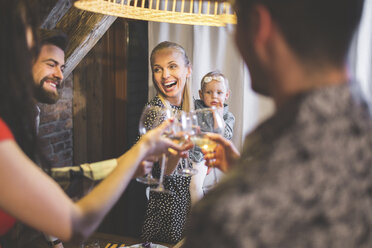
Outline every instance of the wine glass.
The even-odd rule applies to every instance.
[[[187,112],[181,111],[177,116],[176,121],[173,127],[173,136],[177,137],[178,141],[179,139],[181,143],[181,145],[187,141],[191,136],[195,134],[194,128],[197,126],[197,120],[195,114],[192,112]],[[190,167],[187,165],[191,164],[189,158],[186,158],[184,162],[182,164],[183,166],[177,169],[176,173],[177,175],[186,176],[192,176],[198,173],[198,170],[194,169],[192,166]]]
[[[191,141],[198,147],[203,150],[207,152],[212,152],[217,148],[217,143],[209,139],[206,133],[210,132],[214,133],[223,134],[224,130],[224,121],[218,110],[215,107],[209,108],[198,109],[194,111],[195,118],[197,119],[197,128],[194,128],[194,133],[191,137]],[[213,184],[210,185],[210,188],[214,186],[217,182],[216,168],[213,167]],[[210,189],[207,185],[206,189]]]
[[[170,110],[165,109],[158,106],[153,106],[147,105],[149,106],[145,106],[140,119],[139,126],[139,133],[141,136],[148,132],[150,130],[155,128],[160,125],[163,121],[171,117],[171,113]],[[147,176],[141,177],[137,177],[136,179],[138,182],[150,185],[155,185],[159,184],[159,179],[157,179],[153,177],[151,172],[146,175]]]
[[[166,189],[165,188],[163,182],[164,175],[166,163],[167,163],[167,157],[165,153],[162,154],[160,169],[159,183],[157,187],[153,188],[150,188],[150,191],[162,193],[172,194],[172,192]],[[160,114],[159,120],[161,121],[160,123],[169,118],[173,117],[173,113],[171,109],[167,108],[161,108],[162,110],[163,111],[157,114]],[[171,131],[173,124],[168,131],[163,134],[165,136],[169,138],[173,132],[172,129]]]

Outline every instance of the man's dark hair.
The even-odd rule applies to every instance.
[[[58,47],[64,51],[66,51],[68,44],[68,38],[66,34],[60,30],[52,30],[40,29],[38,33],[38,38],[40,43],[40,47],[44,45],[49,44],[54,45]]]
[[[343,64],[347,54],[355,29],[359,23],[363,7],[364,0],[236,0],[236,9],[239,19],[249,16],[251,8],[254,4],[261,4],[267,7],[271,14],[274,21],[278,26],[287,42],[300,59],[312,63],[324,62],[331,63],[338,66]]]

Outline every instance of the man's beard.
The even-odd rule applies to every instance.
[[[58,92],[61,87],[61,81],[57,79],[53,78],[45,77],[40,81],[40,84],[34,86],[34,96],[37,101],[41,103],[52,104],[54,104],[59,100],[60,96],[59,92]],[[57,82],[56,88],[57,86],[57,92],[49,91],[43,88],[44,83],[48,80],[52,80]]]

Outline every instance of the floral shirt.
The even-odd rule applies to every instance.
[[[352,98],[348,84],[320,89],[301,95],[277,111],[275,115],[262,124],[253,132],[247,136],[241,160],[219,185],[202,199],[192,211],[190,227],[186,234],[186,242],[183,248],[214,247],[246,248],[251,247],[306,247],[310,248],[367,247],[372,246],[372,177],[372,127],[370,118],[364,106]]]

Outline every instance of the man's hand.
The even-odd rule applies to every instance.
[[[218,134],[212,133],[207,133],[208,138],[217,143],[217,147],[216,148],[213,152],[209,152],[205,150],[202,150],[205,156],[206,164],[207,166],[214,167],[218,168],[224,172],[227,172],[234,163],[240,158],[240,154],[239,152],[233,144],[232,142],[226,139],[222,136]]]

